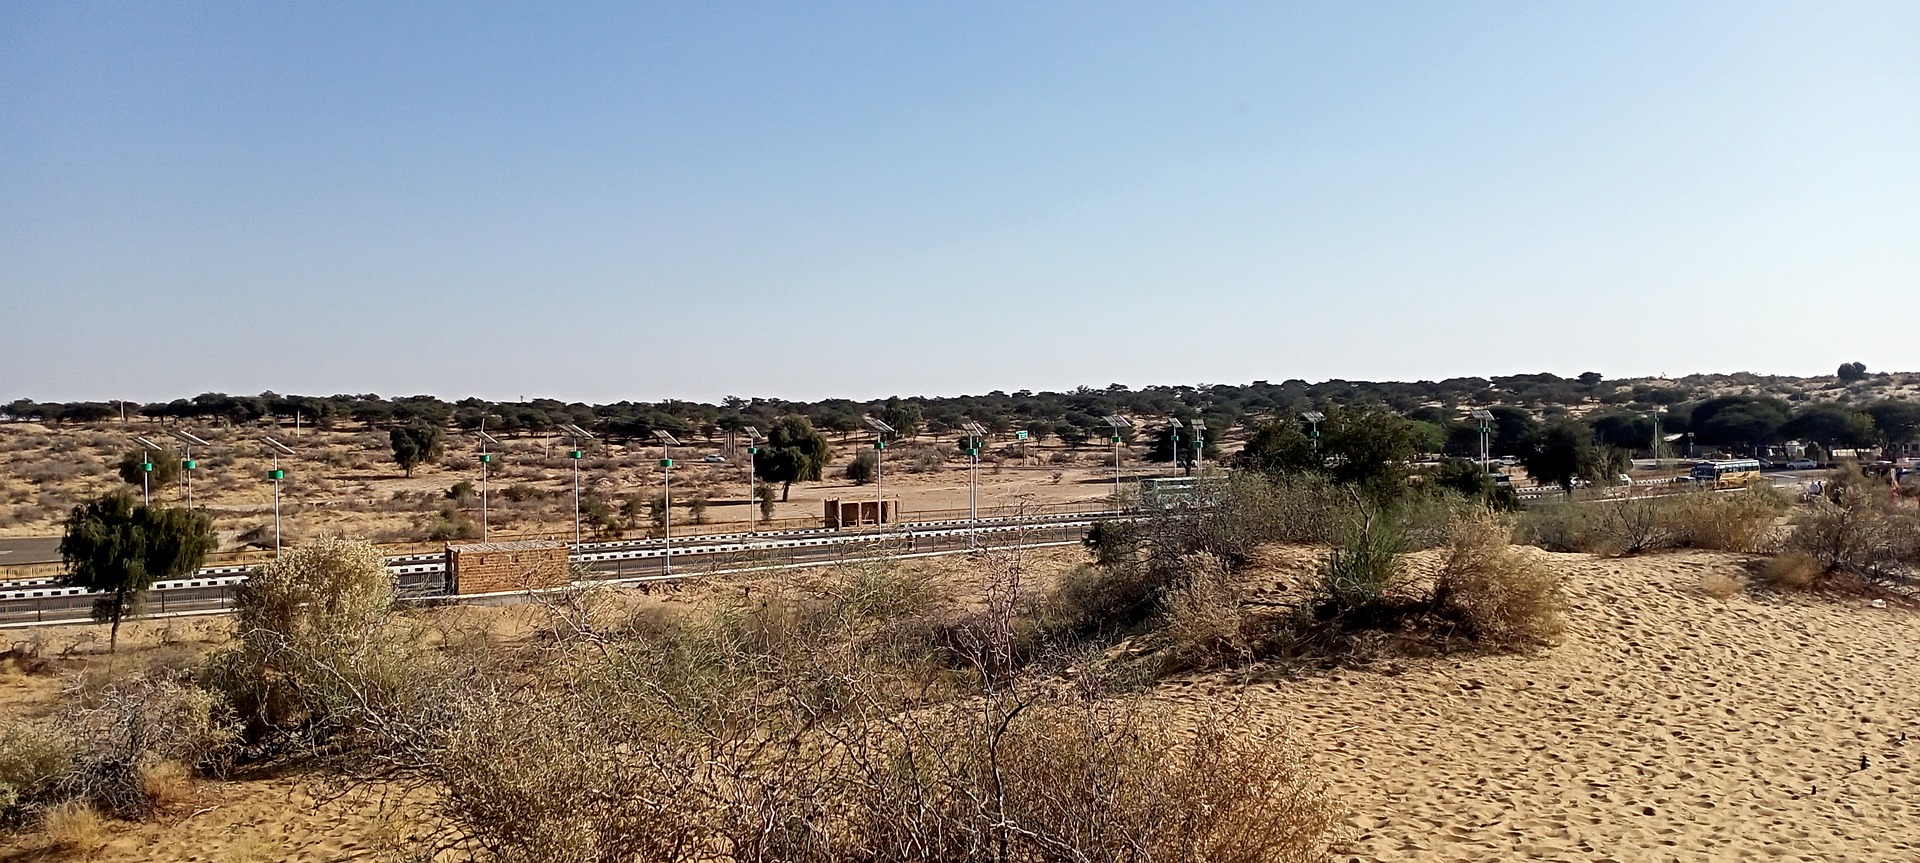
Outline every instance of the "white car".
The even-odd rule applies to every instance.
[[[701,461],[708,463],[723,463],[727,460],[724,456],[716,453],[717,454],[707,454]]]

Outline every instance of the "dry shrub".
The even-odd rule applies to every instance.
[[[70,800],[49,808],[41,818],[41,828],[48,850],[58,853],[90,855],[105,846],[108,840],[107,825],[98,810],[84,800]]]
[[[76,741],[60,729],[49,725],[12,720],[0,721],[0,824],[16,820],[34,806],[47,801],[61,779],[73,769],[77,754]]]
[[[1564,630],[1567,600],[1561,578],[1535,557],[1512,545],[1513,525],[1496,513],[1482,511],[1459,516],[1453,524],[1446,558],[1435,591],[1435,607],[1460,618],[1477,640],[1494,646],[1515,647],[1549,644]]]
[[[423,681],[437,696],[413,700],[382,727],[403,730],[376,765],[428,785],[442,840],[456,853],[487,861],[711,860],[819,863],[846,861],[1103,861],[1210,860],[1287,863],[1322,859],[1341,813],[1288,742],[1240,719],[1215,714],[1188,720],[1149,710],[1141,700],[1102,697],[1097,681],[1070,688],[982,664],[964,683],[934,688],[916,674],[886,617],[923,614],[915,587],[885,570],[857,570],[818,595],[776,588],[699,615],[647,619],[625,629],[558,624],[555,665],[534,679],[498,672]],[[1019,595],[1019,561],[992,562],[982,652],[995,653]]]
[[[1790,551],[1767,560],[1760,569],[1759,576],[1762,583],[1775,589],[1790,590],[1804,590],[1813,588],[1827,569],[1820,561],[1804,553]]]
[[[1253,659],[1254,648],[1248,630],[1248,619],[1241,607],[1242,595],[1224,563],[1214,556],[1201,552],[1188,557],[1184,582],[1170,590],[1164,601],[1162,632],[1169,644],[1164,659],[1169,669],[1192,669],[1244,663]]]
[[[1785,544],[1788,549],[1811,558],[1827,571],[1842,570],[1873,578],[1891,577],[1920,565],[1920,510],[1893,501],[1888,486],[1876,486],[1855,471],[1853,475],[1837,474],[1824,497],[1814,500],[1796,519]]]
[[[1679,546],[1742,553],[1764,553],[1775,546],[1773,538],[1776,521],[1788,505],[1768,484],[1754,484],[1739,492],[1727,494],[1705,492],[1682,495],[1674,499],[1669,515]]]
[[[1709,571],[1701,576],[1698,586],[1702,592],[1716,599],[1726,600],[1740,593],[1743,587],[1743,582],[1737,577],[1720,571]]]
[[[128,820],[142,820],[152,815],[160,805],[145,780],[145,772],[169,760],[197,769],[220,770],[234,758],[238,733],[223,702],[212,693],[174,675],[154,674],[112,684],[68,718],[80,750],[76,767],[60,780],[61,794],[89,801],[104,813]]]
[[[1757,485],[1736,493],[1697,492],[1671,496],[1648,496],[1584,502],[1565,500],[1542,504],[1522,514],[1517,534],[1527,542],[1551,551],[1623,555],[1680,548],[1696,548],[1761,554],[1774,546],[1774,525],[1787,503],[1768,486]]]
[[[394,584],[377,549],[369,543],[328,537],[288,551],[272,562],[255,569],[238,592],[233,614],[234,646],[209,660],[209,678],[225,695],[244,723],[248,742],[281,746],[304,746],[328,743],[335,735],[356,728],[374,709],[412,694],[412,678],[433,671],[418,647],[414,632],[393,617]]]

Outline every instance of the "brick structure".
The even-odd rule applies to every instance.
[[[899,507],[898,499],[875,500],[871,499],[844,500],[838,499],[827,499],[824,504],[823,516],[826,527],[835,529],[848,526],[889,524],[897,522]]]
[[[529,541],[461,544],[447,545],[447,560],[455,594],[476,594],[560,587],[570,582],[566,545],[557,541]]]

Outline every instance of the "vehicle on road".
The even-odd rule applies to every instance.
[[[1691,478],[1695,481],[1716,488],[1743,487],[1751,483],[1761,481],[1761,468],[1757,459],[1732,459],[1702,462],[1695,465],[1691,473]]]
[[[727,460],[723,455],[717,454],[707,454],[702,460],[703,462],[710,463],[723,463]]]
[[[1818,468],[1818,464],[1812,460],[1803,458],[1789,461],[1784,465],[1785,469],[1790,470],[1812,470]]]

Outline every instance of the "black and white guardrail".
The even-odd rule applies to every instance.
[[[1068,516],[1049,516],[1013,524],[990,524],[986,518],[978,528],[963,520],[914,523],[906,530],[844,533],[822,528],[771,534],[732,534],[740,541],[715,543],[712,536],[688,537],[685,545],[670,548],[674,558],[739,552],[892,541],[911,542],[914,538],[974,533],[999,533],[1040,528],[1091,526],[1093,520]],[[569,562],[589,563],[666,557],[670,550],[659,539],[628,542],[585,543],[569,554]],[[207,567],[186,578],[157,582],[149,589],[155,591],[236,586],[246,580],[250,566]],[[0,583],[0,601],[78,596],[90,592],[84,588],[59,585],[52,578]],[[448,568],[443,554],[401,555],[385,559],[387,571],[394,576],[441,574]],[[746,539],[752,536],[767,537],[760,542]],[[1000,518],[991,521],[1006,522],[1015,518]]]

